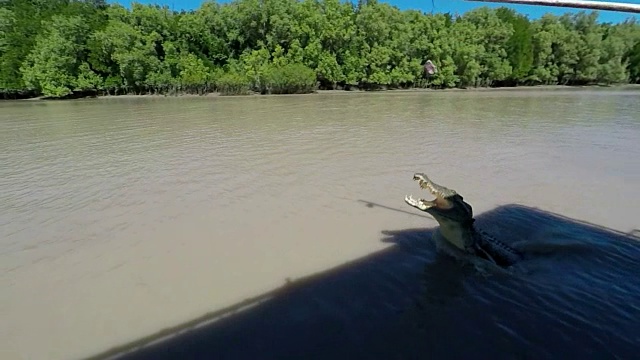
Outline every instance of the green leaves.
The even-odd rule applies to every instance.
[[[182,55],[179,60],[178,68],[179,72],[179,77],[182,87],[190,92],[196,92],[200,95],[209,84],[211,77],[208,67],[204,64],[202,60],[193,54],[188,53]]]
[[[216,90],[228,94],[310,92],[318,85],[322,88],[432,87],[436,88],[549,84],[576,84],[640,82],[640,27],[633,19],[616,25],[597,23],[597,13],[580,12],[574,15],[556,16],[548,14],[534,21],[510,9],[481,7],[460,16],[405,10],[377,1],[346,2],[339,0],[234,0],[223,3],[207,0],[196,11],[176,13],[167,7],[134,3],[130,10],[120,5],[108,5],[103,1],[52,0],[48,1],[13,0],[0,7],[0,94],[5,95],[26,90],[46,96],[61,97],[77,92],[94,91],[110,94],[128,93],[201,94]],[[439,68],[436,74],[426,76],[421,66],[429,59]]]
[[[533,68],[534,56],[534,51],[533,39],[534,33],[531,22],[525,16],[517,14],[514,10],[503,8],[496,9],[497,16],[506,24],[510,24],[513,29],[513,33],[506,43],[505,48],[511,69],[510,79],[516,83],[526,81]]]
[[[640,40],[637,44],[626,53],[624,57],[628,63],[627,67],[631,81],[635,83],[640,83]]]
[[[9,40],[9,34],[15,22],[15,17],[14,12],[6,8],[0,8],[0,57],[8,48],[10,43]]]
[[[314,71],[303,64],[296,63],[281,65],[268,65],[264,68],[261,79],[262,93],[275,94],[285,94],[308,93],[315,90],[316,80],[316,75]]]
[[[78,16],[63,16],[55,15],[46,24],[42,33],[38,36],[34,47],[25,60],[21,69],[25,85],[29,88],[40,90],[44,96],[59,97],[69,95],[76,86],[76,80],[79,74],[80,60],[86,41],[87,28],[83,19]]]
[[[88,63],[84,62],[78,67],[78,75],[75,84],[75,90],[79,91],[102,90],[104,87],[104,80],[91,69]]]

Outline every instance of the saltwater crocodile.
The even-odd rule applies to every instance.
[[[415,199],[410,195],[405,197],[405,202],[410,205],[433,216],[440,226],[438,230],[440,235],[449,243],[466,253],[486,259],[501,267],[507,267],[520,260],[522,256],[519,252],[494,238],[477,227],[474,222],[472,207],[467,203],[463,199],[456,191],[437,184],[432,181],[424,173],[415,173],[412,179],[418,181],[421,188],[428,190],[435,196],[435,200]]]

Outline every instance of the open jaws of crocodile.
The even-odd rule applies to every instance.
[[[423,173],[414,173],[413,181],[418,181],[420,187],[429,191],[436,198],[429,200],[420,198],[416,199],[411,195],[405,197],[405,202],[415,208],[430,214],[440,224],[439,233],[448,242],[464,252],[484,258],[498,265],[510,265],[519,260],[521,256],[515,250],[485,233],[477,229],[474,225],[473,211],[471,205],[465,202],[462,197],[456,191],[435,183]]]
[[[428,189],[435,197],[435,199],[430,201],[423,199],[413,199],[412,195],[406,196],[405,200],[408,204],[417,208],[423,211],[426,211],[431,208],[451,209],[453,206],[451,199],[457,196],[461,198],[456,192],[456,191],[437,184],[431,181],[426,174],[420,173],[416,173],[413,177],[414,181],[418,180],[419,186],[423,189]]]
[[[428,190],[435,198],[433,200],[415,199],[410,195],[405,197],[405,202],[410,205],[433,216],[440,225],[440,232],[446,240],[462,250],[471,253],[475,253],[475,245],[474,240],[470,233],[473,220],[473,215],[471,206],[464,202],[462,197],[456,191],[437,184],[430,180],[425,173],[416,173],[413,177],[413,181],[418,181],[420,188]]]

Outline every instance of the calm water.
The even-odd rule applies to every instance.
[[[288,280],[316,274],[302,283],[268,295],[260,305],[150,347],[132,357],[156,359],[180,354],[188,358],[283,358],[289,355],[329,357],[366,355],[370,358],[412,358],[420,353],[465,357],[482,354],[504,358],[583,356],[601,358],[630,358],[640,350],[640,242],[629,234],[640,225],[640,91],[559,90],[408,93],[328,94],[305,96],[214,98],[120,98],[57,102],[0,102],[0,358],[63,359],[86,357],[181,324],[281,286]],[[404,204],[404,194],[421,194],[411,175],[418,170],[462,194],[473,207],[479,224],[505,242],[518,244],[530,254],[511,274],[487,276],[436,253],[429,237],[436,222]]]

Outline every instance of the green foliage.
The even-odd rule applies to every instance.
[[[502,21],[511,25],[513,29],[513,33],[507,42],[505,47],[511,68],[511,75],[510,77],[513,82],[522,82],[526,81],[533,67],[534,54],[533,53],[533,30],[530,22],[525,16],[517,14],[514,10],[504,8],[500,8],[496,11],[498,16]]]
[[[87,32],[86,23],[78,16],[71,17],[59,15],[55,15],[45,25],[42,33],[37,36],[34,48],[28,55],[20,69],[22,73],[25,87],[39,90],[44,96],[61,97],[71,94],[75,87],[80,65],[81,54],[84,49],[85,37]]]
[[[15,17],[13,11],[6,8],[0,8],[0,56],[8,50],[10,45],[8,36],[15,22]]]
[[[104,94],[203,94],[214,91],[228,94],[268,93],[273,94],[313,92],[318,86],[325,89],[360,87],[364,89],[418,87],[438,88],[551,84],[610,84],[640,81],[640,26],[632,19],[619,24],[597,23],[597,13],[580,12],[574,15],[555,16],[548,13],[535,21],[506,8],[480,7],[461,16],[446,14],[427,14],[413,10],[404,10],[376,0],[351,2],[338,0],[234,0],[227,2],[205,1],[198,10],[177,13],[166,7],[133,3],[130,9],[100,0],[8,0],[0,3],[0,97],[16,96],[20,93],[60,97],[89,92]],[[439,68],[437,73],[427,76],[421,66],[429,59]]]
[[[223,95],[245,95],[250,93],[250,81],[246,75],[239,73],[235,71],[229,71],[220,76],[216,82],[217,88],[219,92]]]
[[[263,85],[263,92],[274,94],[285,94],[308,93],[316,89],[316,75],[314,71],[305,65],[298,63],[278,65],[270,65],[264,70],[262,83]]]
[[[23,91],[29,88],[38,88],[37,93],[44,94],[45,87],[50,95],[68,93],[73,84],[69,77],[76,76],[75,72],[86,55],[83,40],[90,32],[101,28],[104,21],[105,3],[100,1],[58,0],[8,0],[0,4],[0,95]],[[51,55],[61,55],[61,59],[45,59],[48,50],[54,51]],[[65,70],[61,75],[54,74],[56,68]],[[32,83],[25,83],[25,75]],[[78,32],[78,26],[82,26],[82,33]],[[48,43],[47,36],[54,44]],[[80,24],[75,20],[82,19]],[[29,70],[33,65],[37,68]]]
[[[629,50],[629,51],[625,56],[628,62],[628,66],[627,68],[629,72],[630,80],[634,83],[640,83],[640,40],[633,48]]]
[[[104,81],[101,77],[91,70],[89,64],[84,62],[78,67],[78,74],[77,79],[75,82],[75,90],[79,91],[83,91],[102,90],[104,87]]]

